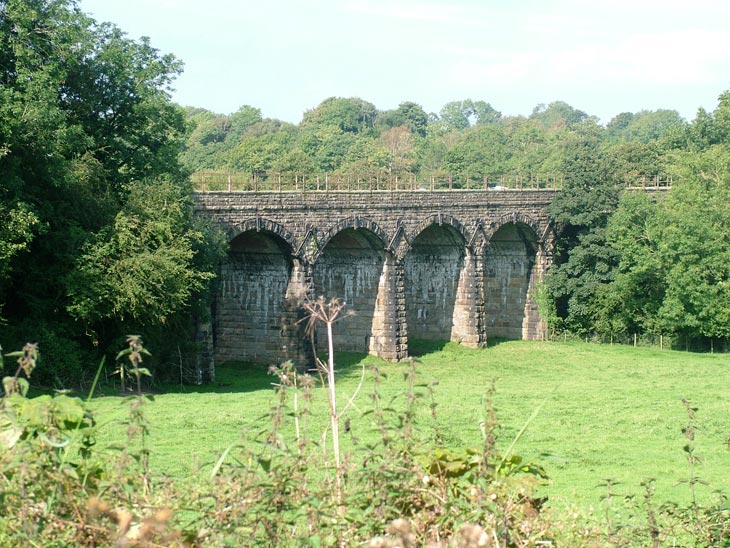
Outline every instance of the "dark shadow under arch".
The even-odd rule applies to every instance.
[[[213,307],[215,359],[220,363],[233,360],[263,363],[276,363],[283,357],[290,357],[298,352],[295,331],[297,305],[289,303],[295,264],[290,243],[282,238],[278,231],[269,230],[264,224],[252,225],[243,224],[251,228],[240,231],[231,239],[229,252],[221,267],[218,283],[218,289]]]
[[[435,215],[419,225],[422,227],[410,244],[408,252],[404,260],[406,318],[409,338],[414,339],[441,340],[452,340],[455,322],[454,317],[460,280],[466,257],[466,239],[461,225],[454,222],[438,222]]]
[[[463,242],[462,246],[467,246],[470,241],[468,232],[462,223],[454,217],[448,214],[438,213],[429,216],[422,220],[416,227],[411,234],[408,234],[406,239],[407,245],[404,246],[400,252],[400,259],[405,258],[410,251],[416,239],[426,230],[433,226],[443,227],[442,226],[450,227],[455,233],[459,234]]]
[[[318,240],[318,251],[314,257],[312,257],[312,262],[316,263],[316,261],[333,238],[343,231],[349,229],[356,231],[361,230],[365,230],[377,239],[379,243],[373,243],[374,247],[385,249],[387,247],[389,240],[387,235],[378,224],[364,217],[355,216],[343,219],[324,232]]]
[[[521,212],[512,212],[501,216],[484,228],[484,231],[487,242],[491,239],[493,235],[507,225],[523,225],[530,228],[534,237],[529,238],[539,241],[545,229],[538,220]]]
[[[333,326],[334,346],[337,351],[358,352],[368,352],[370,348],[374,322],[377,316],[376,307],[386,255],[385,244],[382,235],[358,223],[349,224],[350,221],[343,221],[333,228],[323,240],[324,244],[320,250],[313,265],[312,274],[315,296],[324,295],[325,299],[338,298],[346,303],[346,312],[350,311],[353,315],[338,322]],[[326,344],[325,335],[320,331],[317,338],[318,347],[324,348]]]
[[[516,339],[526,338],[531,327],[528,322],[537,321],[536,305],[529,295],[535,283],[535,267],[539,241],[535,226],[519,221],[514,222],[510,221],[501,225],[492,233],[486,246],[483,258],[485,313],[486,330],[489,337]]]

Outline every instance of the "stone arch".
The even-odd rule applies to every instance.
[[[293,254],[291,234],[279,224],[269,220],[258,217],[242,222],[229,232],[230,244],[228,253],[220,268],[218,286],[213,305],[213,332],[216,362],[247,361],[261,363],[276,363],[284,358],[299,361],[307,353],[300,327],[297,323],[301,301],[305,287],[305,281],[299,262]]]
[[[422,220],[408,237],[404,239],[404,244],[399,247],[397,255],[402,261],[411,250],[414,240],[427,229],[432,225],[436,225],[440,226],[447,225],[453,228],[462,238],[465,246],[471,251],[473,251],[470,247],[470,238],[468,232],[462,223],[453,216],[439,212],[439,213],[431,215]]]
[[[532,217],[524,213],[516,211],[508,214],[503,214],[484,228],[485,242],[487,246],[493,235],[499,231],[504,226],[508,224],[520,224],[528,226],[534,234],[537,242],[541,242],[544,229],[539,221]]]
[[[485,305],[485,327],[488,335],[512,339],[530,339],[539,338],[540,322],[535,301],[532,297],[532,293],[538,280],[542,277],[543,264],[540,260],[545,233],[548,228],[530,216],[516,212],[500,217],[489,226],[488,237],[481,255]]]
[[[384,232],[374,222],[358,217],[341,220],[324,234],[311,260],[313,291],[316,296],[324,295],[325,299],[338,298],[345,302],[347,311],[355,314],[333,325],[334,347],[340,351],[363,352],[377,352],[382,339],[378,328],[384,314],[383,309],[387,303],[384,274],[391,255],[388,251]],[[325,348],[326,338],[321,336],[317,338],[318,347]]]
[[[476,272],[472,244],[463,225],[452,216],[438,214],[430,216],[420,223],[414,237],[409,241],[403,260],[405,314],[409,339],[444,340],[456,341],[474,347],[479,343],[477,310],[478,292],[475,278]]]
[[[236,238],[246,232],[253,231],[259,232],[263,231],[271,233],[277,236],[287,244],[290,254],[293,254],[296,248],[293,234],[282,225],[272,220],[259,216],[246,220],[230,228],[227,232],[228,241],[231,242]]]
[[[375,235],[382,245],[383,251],[387,250],[389,239],[387,235],[378,224],[371,220],[363,217],[353,216],[341,220],[324,233],[317,240],[316,250],[312,254],[309,261],[312,263],[316,262],[330,241],[341,232],[350,228],[355,230],[364,229]]]

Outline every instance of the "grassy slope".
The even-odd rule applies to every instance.
[[[499,445],[505,449],[534,410],[547,398],[545,405],[518,444],[515,452],[544,464],[552,481],[542,489],[554,505],[598,505],[603,489],[598,487],[607,477],[621,482],[617,492],[641,494],[640,481],[649,477],[657,479],[657,499],[688,503],[689,488],[675,483],[688,477],[681,430],[687,421],[681,398],[686,398],[699,408],[696,450],[704,459],[697,473],[713,487],[730,492],[730,451],[726,445],[730,430],[730,355],[702,355],[618,346],[513,341],[482,350],[469,350],[454,344],[432,345],[431,352],[423,355],[418,369],[423,381],[439,380],[436,390],[438,420],[448,444],[455,447],[478,444],[482,397],[492,380],[496,380],[495,406],[500,424]],[[217,386],[173,390],[157,397],[147,413],[153,425],[152,464],[155,469],[172,475],[190,474],[197,462],[208,467],[227,446],[238,441],[242,432],[253,434],[269,423],[259,419],[267,414],[273,399],[269,378],[262,367],[234,366],[219,369]],[[126,408],[120,397],[95,398],[93,406],[101,420],[112,419],[102,430],[99,447],[123,439],[125,428],[117,423],[126,416]],[[338,355],[340,402],[354,392],[360,379],[362,356]],[[355,436],[368,438],[371,418],[359,416],[368,406],[373,383],[369,373],[349,415]],[[405,364],[388,364],[366,356],[365,366],[376,365],[389,375],[382,392],[392,394],[403,392]],[[314,407],[319,418],[310,421],[309,433],[322,432],[325,422],[325,394],[318,390]],[[424,403],[422,424],[429,424],[428,406]],[[709,496],[710,488],[697,487],[702,498]]]

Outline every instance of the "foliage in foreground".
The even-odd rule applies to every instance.
[[[79,546],[115,545],[120,546],[337,546],[366,545],[377,547],[414,546],[660,546],[665,545],[722,546],[729,534],[730,512],[723,497],[708,505],[655,505],[651,480],[645,484],[645,496],[620,513],[616,482],[606,480],[602,514],[559,515],[545,508],[532,489],[545,473],[538,464],[525,462],[510,450],[501,455],[495,450],[494,435],[497,424],[489,390],[483,400],[481,445],[467,448],[447,446],[437,426],[428,429],[417,421],[416,407],[427,405],[433,418],[438,419],[433,384],[422,384],[413,362],[407,372],[403,392],[389,399],[381,389],[382,372],[373,368],[374,385],[365,414],[377,435],[373,441],[360,442],[344,416],[343,430],[361,450],[343,454],[340,467],[335,466],[329,432],[312,432],[316,380],[287,366],[275,369],[275,397],[261,432],[249,432],[223,452],[214,465],[177,484],[156,476],[149,466],[149,433],[145,410],[151,399],[140,391],[141,357],[147,354],[138,338],[130,337],[128,350],[119,353],[120,371],[126,371],[139,390],[129,401],[125,443],[104,454],[94,446],[95,432],[104,417],[92,417],[83,401],[63,395],[28,398],[26,374],[33,370],[38,354],[33,344],[12,356],[18,358],[17,371],[3,382],[6,394],[0,405],[0,516],[0,545]],[[698,411],[687,402],[687,422],[683,429],[691,490],[701,482],[694,442]],[[337,488],[338,469],[342,488]]]

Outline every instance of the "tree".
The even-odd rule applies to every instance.
[[[727,339],[730,335],[728,324],[730,320],[730,246],[725,235],[730,228],[730,152],[724,147],[716,146],[701,154],[685,152],[675,166],[683,175],[665,199],[655,202],[642,193],[626,194],[609,224],[609,239],[620,257],[614,281],[605,290],[603,315],[605,323],[635,332],[676,335],[687,342],[711,338]]]
[[[684,129],[687,124],[676,110],[659,109],[655,111],[641,111],[635,114],[623,113],[612,119],[606,127],[608,140],[631,142],[649,143],[661,140],[672,132]]]
[[[179,157],[181,164],[190,172],[221,169],[225,164],[224,154],[231,146],[228,140],[231,129],[231,123],[229,117],[214,113],[202,108],[186,107],[185,112],[185,119],[187,136]]]
[[[27,204],[19,203],[14,206],[0,205],[0,295],[3,295],[3,284],[7,283],[7,278],[12,266],[12,261],[15,255],[27,250],[34,236],[40,222],[36,214],[30,210]],[[2,307],[0,302],[0,313]]]
[[[565,136],[565,130],[549,130],[537,121],[521,117],[511,117],[502,119],[509,157],[507,171],[512,173],[529,174],[558,175],[560,171],[563,151],[561,141]]]
[[[386,174],[392,161],[391,155],[374,139],[366,137],[360,137],[349,148],[338,170],[346,173],[361,174]]]
[[[647,178],[667,175],[667,162],[666,153],[657,142],[644,143],[637,141],[623,142],[609,147],[606,152],[612,157],[612,164],[617,178],[629,185],[635,185]]]
[[[374,128],[377,111],[374,105],[359,98],[345,98],[331,97],[322,102],[314,109],[305,111],[301,125],[303,129],[312,127],[316,128],[331,127],[337,128],[346,133],[360,133]]]
[[[184,190],[169,181],[159,181],[131,183],[127,201],[115,217],[114,222],[100,231],[85,247],[69,277],[70,313],[88,327],[93,327],[103,321],[114,320],[122,330],[141,329],[167,323],[171,317],[190,307],[192,297],[203,290],[214,274],[203,269],[195,268],[195,248],[203,244],[204,234],[192,227],[191,212]]]
[[[306,154],[312,157],[315,169],[322,172],[330,172],[338,170],[347,156],[349,149],[363,136],[350,132],[345,132],[336,125],[318,127],[314,126],[307,127],[299,132],[297,144]]]
[[[413,156],[414,152],[414,140],[413,135],[406,126],[399,126],[390,129],[382,133],[378,140],[378,142],[385,151],[387,151],[389,160],[387,166],[388,173],[401,174],[411,172],[414,160]]]
[[[564,317],[569,328],[580,333],[587,333],[594,330],[598,313],[598,299],[604,285],[612,281],[618,257],[616,252],[607,244],[606,227],[610,215],[616,210],[623,185],[616,178],[610,159],[602,145],[602,130],[593,120],[586,120],[577,126],[565,145],[561,170],[564,177],[564,187],[548,208],[549,213],[563,230],[557,243],[556,265],[551,270],[546,279],[547,286],[558,303],[558,311]]]
[[[730,146],[715,145],[701,153],[686,152],[678,157],[674,166],[681,179],[674,187],[663,204],[661,222],[662,229],[659,253],[666,272],[666,293],[659,311],[659,319],[664,329],[691,339],[702,338],[730,338],[730,242],[726,236],[730,231]]]
[[[227,117],[230,124],[230,129],[229,138],[235,141],[239,141],[247,132],[251,128],[263,120],[260,109],[252,107],[248,105],[243,105],[238,110]]]
[[[505,135],[502,127],[498,125],[482,125],[472,127],[461,134],[459,139],[446,154],[444,165],[447,171],[454,174],[475,175],[483,175],[493,173],[503,173],[505,169],[505,160],[509,157],[505,145]]]
[[[622,112],[612,118],[606,126],[606,135],[609,140],[619,140],[636,115],[630,112]]]
[[[80,12],[76,0],[0,0],[0,183],[0,251],[8,260],[0,271],[0,302],[5,302],[4,313],[12,328],[22,332],[24,321],[34,330],[21,333],[22,338],[39,331],[90,342],[69,315],[71,284],[84,253],[122,231],[121,208],[141,207],[132,194],[141,191],[136,181],[186,180],[177,158],[185,136],[184,111],[170,101],[170,84],[181,69],[181,63],[171,55],[162,55],[144,38],[134,42],[113,24],[97,23]],[[181,268],[197,268],[183,252],[167,256]],[[88,278],[84,290],[102,292],[107,280]],[[141,285],[148,282],[149,271],[129,270]],[[127,219],[131,235],[137,212],[132,211]],[[180,277],[180,270],[167,269],[165,276]],[[53,352],[46,351],[47,363],[53,362]],[[201,270],[199,279],[207,279]]]
[[[598,297],[599,309],[596,328],[600,333],[638,333],[661,334],[658,315],[666,289],[666,269],[659,253],[662,236],[661,206],[652,197],[642,192],[625,192],[622,197],[618,208],[609,220],[606,233],[607,244],[613,249],[617,257],[614,279],[602,289]]]
[[[392,128],[400,126],[404,126],[408,128],[411,133],[424,137],[426,136],[428,123],[428,116],[420,105],[413,102],[402,102],[397,109],[384,112],[378,115],[377,122],[387,128]]]
[[[477,101],[475,102],[470,99],[465,100],[449,102],[440,110],[440,120],[448,129],[457,130],[462,130],[476,124],[488,124],[497,122],[501,117],[501,113],[495,110],[490,104],[483,101]]]
[[[530,118],[539,121],[544,127],[549,128],[565,127],[572,129],[576,127],[581,123],[588,120],[589,116],[584,112],[573,107],[563,101],[555,101],[548,105],[540,104],[534,108]]]
[[[279,159],[283,157],[289,149],[292,138],[292,132],[282,130],[263,134],[259,136],[253,135],[247,135],[235,146],[230,149],[228,163],[234,171],[247,172],[271,172]]]
[[[502,118],[502,114],[491,106],[489,103],[480,100],[474,102],[472,110],[476,125],[480,125],[496,123]]]
[[[697,115],[688,128],[688,137],[687,139],[689,146],[695,150],[704,150],[713,145],[730,143],[730,90],[724,92],[720,95],[718,105],[712,113],[709,113],[703,108],[698,109]]]

